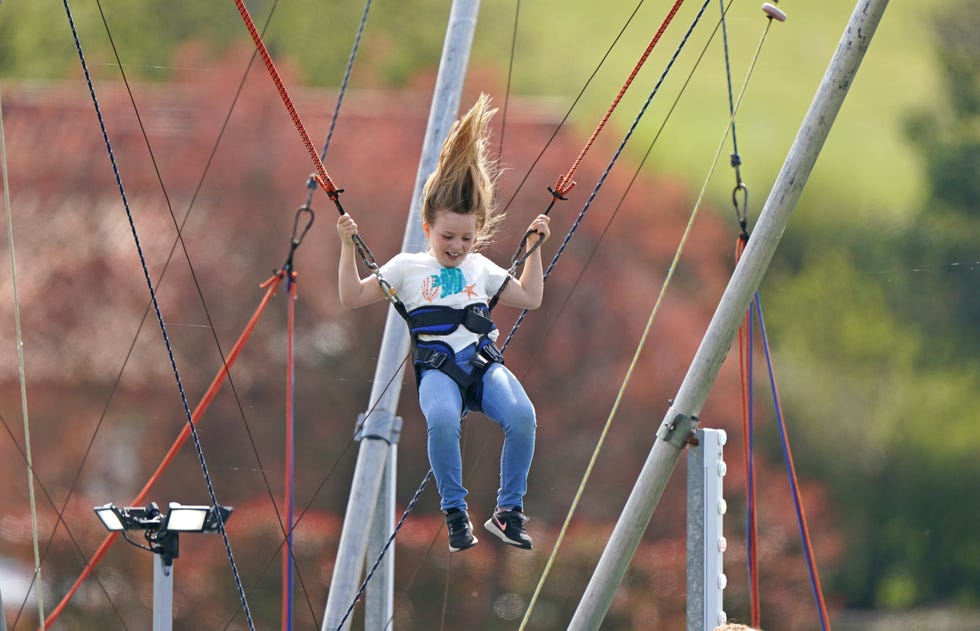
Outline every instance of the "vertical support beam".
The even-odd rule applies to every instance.
[[[396,518],[396,507],[395,488],[397,477],[397,466],[398,448],[396,435],[389,450],[375,512],[375,519],[371,522],[367,547],[367,561],[373,564],[374,560],[378,559],[391,534]],[[365,600],[365,629],[380,629],[393,630],[394,596],[394,579],[395,557],[393,550],[389,549],[376,570],[373,578],[367,585]],[[395,426],[399,432],[402,425],[402,418],[396,418]]]
[[[2,586],[0,586],[0,631],[7,631],[7,626],[6,621],[5,612],[2,599]]]
[[[723,481],[727,468],[724,458],[723,448],[727,441],[727,435],[723,430],[699,429],[696,433],[697,446],[688,449],[687,486],[688,491],[687,512],[687,631],[710,631],[728,620],[723,605],[723,594],[728,581],[722,565],[727,543],[723,531],[724,515],[728,509],[723,494]]]
[[[322,631],[343,631],[349,628],[349,619],[342,623],[358,589],[365,559],[367,532],[363,525],[385,517],[374,515],[382,480],[391,449],[387,439],[392,433],[391,423],[397,407],[409,344],[407,326],[393,308],[389,308],[368,408],[371,412],[365,423],[339,547],[322,625]],[[479,9],[479,0],[453,0],[417,175],[402,247],[406,253],[425,250],[426,244],[421,225],[420,198],[424,183],[437,164],[439,149],[458,113],[461,93]],[[395,485],[391,483],[388,491],[393,494]]]
[[[885,10],[889,0],[859,0],[764,207],[748,245],[734,272],[682,384],[657,433],[657,438],[568,628],[575,631],[598,629],[608,610],[683,448],[697,425],[697,419],[747,309],[764,276],[789,219]]]
[[[173,574],[174,568],[172,559],[165,559],[163,554],[153,553],[153,614],[152,631],[172,631],[173,597]]]

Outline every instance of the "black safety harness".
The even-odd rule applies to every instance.
[[[450,377],[459,386],[466,407],[473,411],[482,411],[483,376],[493,363],[503,363],[503,355],[488,335],[497,328],[490,318],[490,309],[485,303],[473,303],[461,309],[444,306],[423,306],[408,312],[406,319],[412,339],[413,361],[418,385],[425,369],[436,369]],[[444,336],[455,331],[461,326],[478,335],[476,352],[469,362],[469,372],[456,363],[454,349],[448,344],[438,340],[422,340],[419,336],[426,335]]]
[[[441,371],[452,379],[460,389],[466,408],[472,411],[482,411],[483,377],[493,363],[504,363],[503,354],[488,335],[497,329],[489,315],[519,266],[541,245],[541,239],[528,248],[527,240],[534,231],[528,229],[512,259],[507,278],[487,304],[478,302],[459,308],[444,306],[423,306],[409,312],[393,287],[383,276],[372,252],[358,235],[353,236],[354,243],[362,260],[376,278],[385,296],[407,323],[411,335],[413,363],[418,387],[424,370],[433,369]],[[448,344],[438,340],[421,340],[420,335],[444,336],[454,332],[460,325],[479,336],[475,355],[471,358],[468,372],[456,363],[454,349]]]

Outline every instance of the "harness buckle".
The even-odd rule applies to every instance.
[[[472,365],[483,366],[495,363],[504,363],[503,354],[493,342],[488,339],[478,350],[471,361]]]
[[[415,358],[415,362],[427,368],[439,369],[446,361],[450,356],[446,353],[432,348],[420,348],[416,349]]]

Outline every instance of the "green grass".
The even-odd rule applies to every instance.
[[[929,8],[940,4],[935,0],[914,3],[890,4],[812,175],[804,201],[835,217],[861,218],[874,213],[886,220],[900,218],[919,205],[924,195],[921,165],[902,131],[904,119],[915,109],[932,107],[938,77],[930,39]],[[783,2],[779,5],[790,17],[785,23],[772,23],[736,121],[743,176],[753,195],[750,203],[757,211],[774,180],[841,37],[855,4],[850,0],[831,0],[823,2]],[[571,9],[567,3],[549,1],[522,3],[512,90],[520,94],[558,96],[562,107],[569,105],[635,6],[634,0],[580,4]],[[651,168],[682,177],[698,190],[704,180],[728,122],[728,103],[721,35],[719,30],[653,151]],[[646,1],[573,114],[585,141],[673,3]],[[683,6],[612,119],[616,127],[605,133],[618,142],[640,108],[702,3],[690,2]],[[641,125],[630,151],[643,155],[718,20],[720,4],[712,2]],[[733,2],[727,18],[734,91],[739,92],[767,23],[758,3]],[[505,73],[514,16],[514,3],[490,0],[482,8],[474,58],[499,63]],[[727,157],[731,150],[731,139],[725,143],[711,189],[712,200],[726,206],[734,180]]]

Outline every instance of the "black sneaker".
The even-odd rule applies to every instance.
[[[446,520],[449,536],[449,551],[454,552],[470,548],[478,543],[478,539],[474,536],[471,524],[466,510],[459,510],[446,516]]]
[[[532,540],[523,527],[527,518],[521,510],[507,510],[498,508],[490,519],[485,522],[485,528],[506,543],[524,549],[532,549]]]

